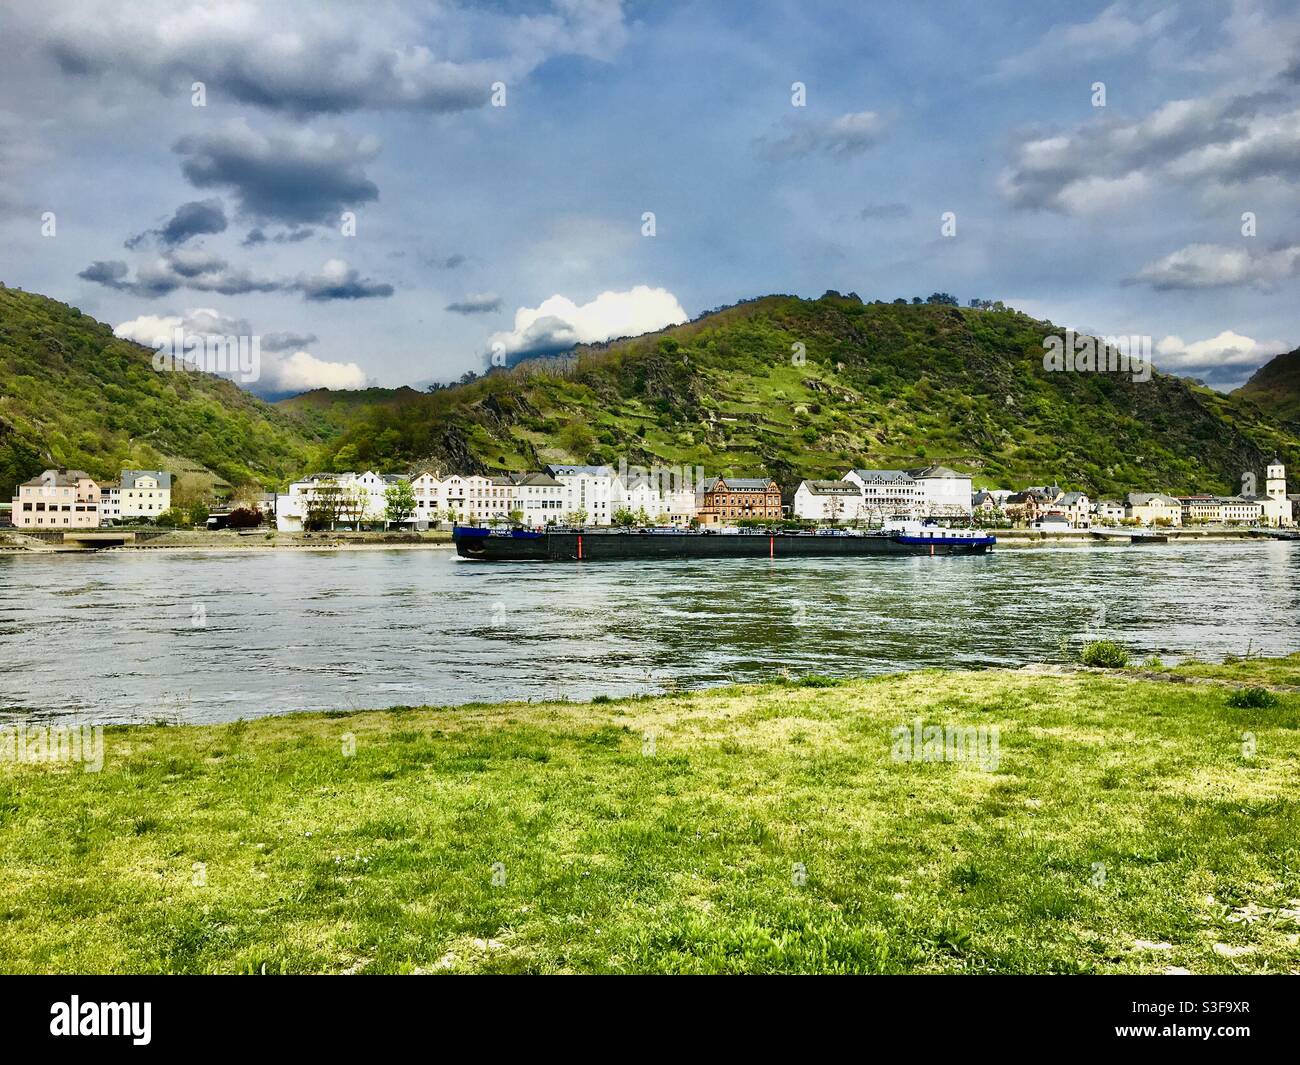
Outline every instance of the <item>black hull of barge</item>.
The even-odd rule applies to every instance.
[[[456,547],[460,557],[490,561],[552,561],[661,559],[832,557],[851,557],[881,555],[963,555],[984,554],[990,545],[949,542],[937,538],[931,542],[903,543],[887,535],[847,536],[799,536],[795,535],[596,533],[557,532],[526,539],[503,536],[456,536]]]

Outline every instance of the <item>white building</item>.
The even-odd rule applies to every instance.
[[[940,465],[931,465],[927,467],[906,471],[921,490],[922,517],[954,517],[971,516],[972,480],[970,476]]]
[[[1092,510],[1091,501],[1085,493],[1076,491],[1071,491],[1063,494],[1055,503],[1048,507],[1046,516],[1052,516],[1058,513],[1066,518],[1071,526],[1075,528],[1090,528],[1092,521]]]
[[[475,474],[466,476],[452,475],[444,481],[446,509],[454,523],[472,525],[509,519],[514,488],[512,479],[504,476]]]
[[[566,486],[546,472],[512,474],[513,491],[508,514],[516,512],[522,515],[521,522],[527,526],[541,526],[549,524],[563,524],[567,499]]]
[[[416,508],[413,520],[418,524],[424,523],[435,525],[443,520],[447,511],[446,494],[444,483],[436,474],[424,471],[412,477],[410,482],[416,503]]]
[[[1112,500],[1100,500],[1092,506],[1094,524],[1105,525],[1118,525],[1126,516],[1125,507],[1122,503]]]
[[[703,474],[702,468],[680,467],[622,467],[613,482],[611,500],[613,511],[627,510],[638,516],[643,512],[650,523],[685,527],[698,515]]]
[[[861,486],[863,517],[868,520],[897,516],[913,519],[927,517],[969,517],[972,512],[972,477],[942,466],[933,465],[911,470],[879,470],[853,469],[842,478]]]
[[[282,531],[302,531],[312,519],[331,528],[342,526],[354,528],[362,525],[386,522],[387,491],[390,486],[407,479],[399,475],[382,475],[367,471],[361,474],[353,472],[320,473],[290,484],[287,492],[276,497],[276,528]]]
[[[566,521],[572,521],[571,515],[585,513],[585,525],[611,525],[614,510],[618,508],[614,502],[615,487],[617,479],[613,470],[606,466],[574,465],[558,465],[552,464],[544,467],[546,473],[561,483],[566,491],[562,515]]]
[[[862,485],[850,480],[829,481],[823,480],[803,480],[793,496],[793,515],[797,518],[816,521],[855,521],[866,518]]]
[[[1254,525],[1259,524],[1264,514],[1264,502],[1257,499],[1249,499],[1239,496],[1232,497],[1217,497],[1216,501],[1219,505],[1220,511],[1220,520],[1226,523]]]
[[[1182,526],[1182,505],[1180,501],[1171,497],[1157,493],[1128,493],[1126,498],[1125,517],[1136,521],[1140,524],[1150,526],[1158,522],[1174,526]]]
[[[1290,526],[1296,523],[1294,505],[1286,491],[1285,467],[1276,456],[1266,469],[1266,494],[1262,502],[1262,519],[1265,524],[1277,527]]]
[[[144,517],[154,519],[171,507],[172,476],[170,472],[149,470],[123,470],[118,485],[101,485],[101,521],[118,521]]]
[[[861,491],[860,515],[862,519],[874,522],[893,517],[916,518],[924,499],[923,491],[920,486],[905,470],[882,470],[854,469],[845,474],[842,480],[857,485]],[[966,502],[969,507],[969,495]]]

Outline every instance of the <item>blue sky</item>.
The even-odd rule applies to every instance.
[[[1274,353],[1300,344],[1296,309],[1300,270],[1300,21],[1293,3],[652,3],[561,0],[551,3],[111,3],[106,0],[19,0],[0,10],[0,280],[70,302],[145,343],[169,327],[263,337],[263,392],[453,380],[497,350],[513,355],[652,328],[769,291],[815,296],[829,288],[885,299],[940,292],[1001,300],[1080,331],[1153,336],[1159,366],[1231,388]],[[944,212],[956,214],[956,236],[940,234]],[[792,106],[792,83],[806,85],[806,106]],[[206,106],[192,106],[193,82],[204,83]],[[493,83],[505,84],[505,107],[492,105]],[[356,235],[342,233],[343,212],[356,215]],[[655,235],[642,235],[644,212],[655,213]],[[41,234],[44,214],[54,212],[55,235]],[[1254,236],[1243,235],[1243,212],[1254,214]]]

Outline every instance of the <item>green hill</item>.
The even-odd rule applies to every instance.
[[[1278,355],[1262,367],[1240,388],[1232,394],[1236,398],[1256,404],[1262,411],[1274,418],[1300,427],[1300,347],[1290,352]]]
[[[0,286],[0,499],[9,500],[14,485],[53,465],[84,469],[97,478],[116,478],[123,468],[166,468],[198,485],[256,481],[273,486],[304,467],[316,434],[291,416],[225,380],[201,373],[159,373],[152,368],[152,350],[114,337],[110,327],[52,299]]]
[[[432,394],[382,390],[347,410],[326,393],[310,393],[283,403],[330,437],[320,456],[338,470],[363,466],[395,471],[424,465],[465,471],[528,468],[550,461],[700,464],[710,473],[771,473],[791,491],[803,477],[834,477],[853,466],[905,467],[936,462],[976,473],[977,484],[1009,487],[1048,480],[1106,495],[1134,489],[1235,491],[1243,470],[1260,471],[1275,452],[1300,466],[1300,437],[1279,427],[1253,405],[1178,378],[1158,374],[1144,384],[1121,374],[1044,372],[1042,339],[1060,329],[1012,310],[872,303],[830,293],[816,300],[769,295],[642,338],[579,348],[570,358],[537,360]]]

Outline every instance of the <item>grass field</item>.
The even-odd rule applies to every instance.
[[[0,970],[7,972],[590,972],[1249,973],[1300,972],[1300,694],[1280,691],[1267,707],[1232,706],[1222,684],[1175,684],[1116,675],[933,671],[871,680],[791,682],[640,699],[285,716],[211,727],[155,726],[106,730],[103,771],[0,760]],[[927,725],[998,728],[995,760],[902,761],[892,729],[920,718]],[[1199,669],[1260,684],[1300,674],[1300,658]]]

